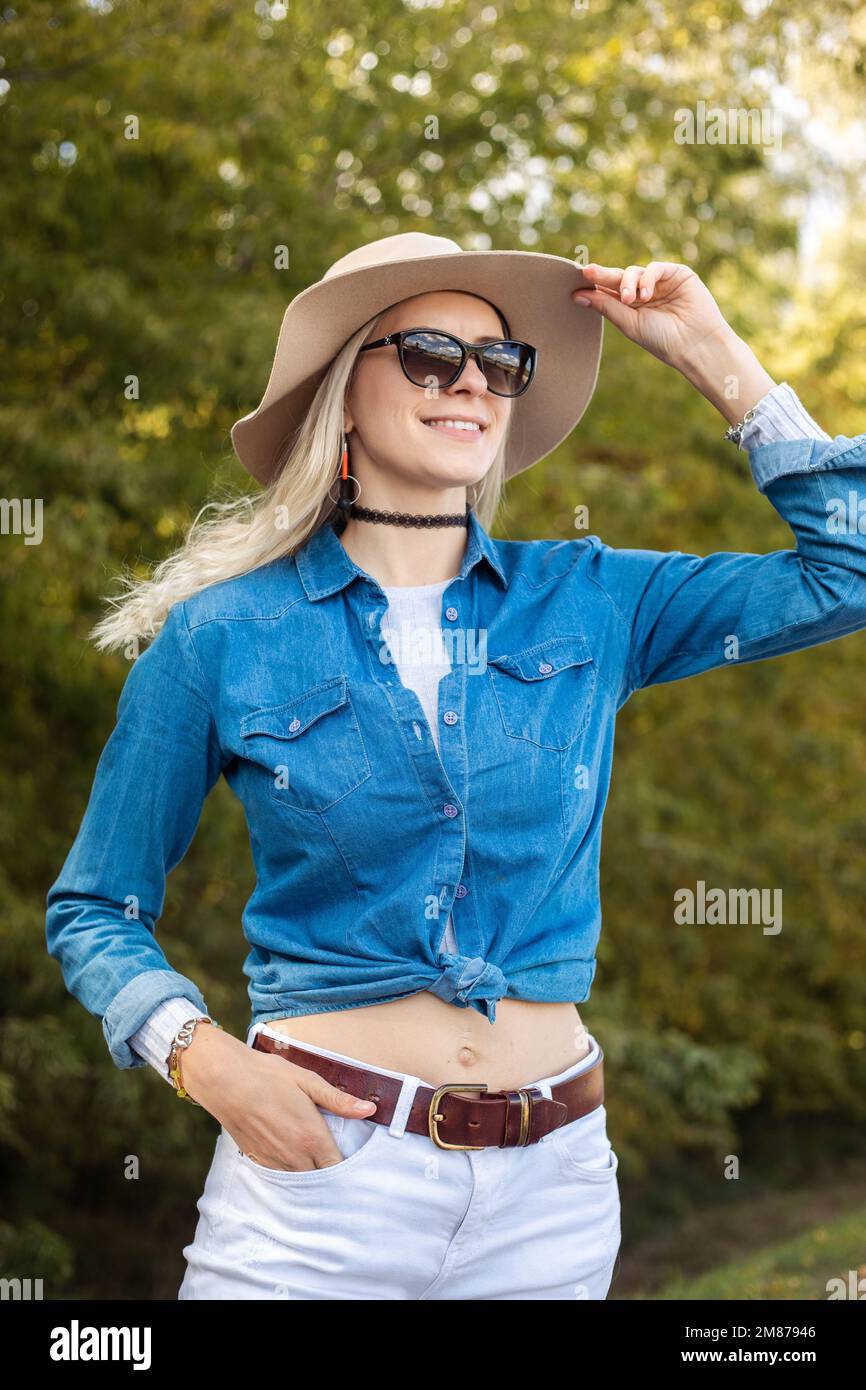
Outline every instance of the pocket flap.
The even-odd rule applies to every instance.
[[[290,740],[296,738],[321,717],[347,704],[347,681],[345,676],[338,676],[303,693],[291,701],[277,707],[253,711],[241,720],[240,733],[244,738],[259,734]]]
[[[579,665],[592,661],[592,656],[587,641],[581,634],[571,634],[548,640],[518,653],[496,657],[488,656],[488,665],[493,665],[525,681],[544,680],[570,666]]]

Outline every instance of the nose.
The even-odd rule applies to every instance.
[[[462,389],[467,391],[473,396],[478,396],[487,392],[487,381],[475,358],[470,356],[467,361],[457,381],[447,388],[447,393],[457,392]]]

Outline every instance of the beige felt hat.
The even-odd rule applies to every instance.
[[[231,440],[238,458],[251,475],[264,484],[272,479],[280,449],[300,425],[327,368],[349,337],[376,315],[402,299],[437,290],[460,290],[482,296],[502,312],[512,335],[537,347],[536,375],[525,393],[514,400],[505,478],[509,478],[546,456],[567,436],[582,417],[595,388],[601,356],[603,320],[593,309],[575,303],[570,296],[573,289],[590,285],[576,263],[559,256],[533,252],[502,250],[466,252],[452,239],[417,231],[385,237],[356,248],[336,261],[318,281],[298,294],[285,309],[268,383],[259,406],[232,425]]]

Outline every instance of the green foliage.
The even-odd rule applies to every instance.
[[[683,146],[672,139],[675,110],[701,99],[748,108],[766,101],[759,74],[785,80],[789,58],[804,53],[825,121],[862,107],[864,29],[848,34],[849,5],[624,4],[581,7],[386,0],[280,7],[205,1],[60,5],[37,0],[0,23],[0,213],[5,231],[0,327],[3,496],[44,498],[45,538],[38,547],[0,536],[3,732],[0,1027],[0,1173],[9,1208],[0,1235],[2,1268],[43,1272],[50,1296],[174,1297],[216,1128],[208,1115],[177,1100],[149,1069],[120,1072],[109,1061],[100,1026],[69,997],[44,949],[44,897],[73,839],[127,668],[123,658],[99,656],[85,639],[121,566],[144,568],[173,549],[207,496],[250,486],[230,451],[229,426],[260,399],[284,305],[339,255],[371,238],[416,228],[452,235],[467,247],[520,247],[622,265],[661,257],[692,263],[778,381],[787,374],[830,433],[860,433],[866,392],[863,311],[862,155],[844,167],[816,154],[793,118],[786,123],[783,161],[754,145]],[[595,995],[581,1013],[606,1046],[611,1134],[631,1178],[650,1187],[661,1158],[734,1149],[748,1115],[861,1122],[866,1114],[866,938],[863,931],[863,638],[857,634],[833,646],[641,693],[622,712],[603,860],[604,927]],[[574,437],[511,487],[497,533],[514,538],[574,535],[575,506],[589,505],[590,529],[615,546],[762,551],[791,545],[789,532],[751,482],[744,456],[721,442],[722,420],[680,377],[607,330],[599,390]],[[211,1009],[237,1034],[247,1023],[240,913],[253,881],[245,826],[223,786],[209,800],[194,846],[172,879],[159,935],[173,966],[199,981]],[[674,926],[673,892],[702,878],[715,885],[782,885],[783,933]],[[817,178],[836,183],[841,229],[805,278],[796,256],[798,218]]]

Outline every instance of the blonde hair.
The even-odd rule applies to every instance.
[[[142,580],[128,572],[117,577],[123,589],[119,596],[105,596],[109,611],[88,634],[99,650],[110,651],[156,636],[172,606],[206,587],[246,573],[298,550],[318,527],[336,515],[337,486],[343,436],[344,403],[361,346],[383,316],[384,310],[357,331],[334,357],[296,434],[278,450],[274,479],[259,495],[206,503],[193,522],[181,547],[155,566],[150,576]],[[491,467],[468,498],[484,527],[490,529],[497,513],[505,478],[505,462],[513,410]]]

